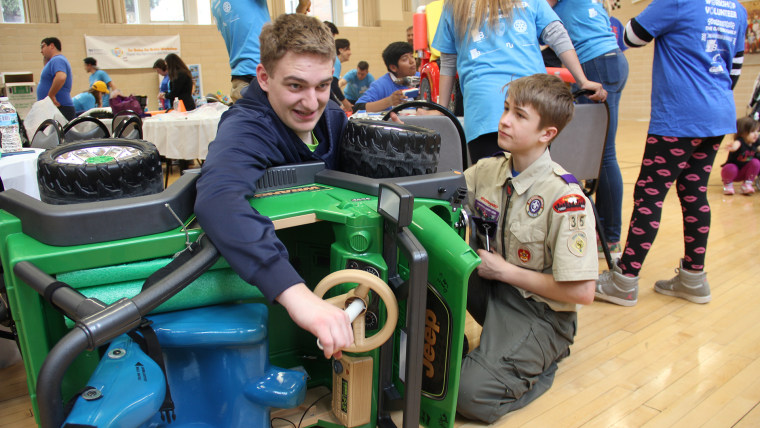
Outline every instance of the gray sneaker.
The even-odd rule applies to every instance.
[[[701,304],[708,303],[711,299],[710,287],[704,271],[697,273],[689,272],[683,269],[683,260],[681,260],[680,267],[675,268],[676,276],[668,280],[664,280],[656,281],[654,288],[656,292],[670,296],[682,298],[691,302]]]
[[[607,270],[601,273],[596,283],[596,289],[595,296],[597,299],[623,306],[633,306],[637,303],[638,287],[638,283],[639,277],[630,277],[623,275],[615,260],[612,271]]]

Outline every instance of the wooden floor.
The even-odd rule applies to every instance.
[[[726,151],[718,154],[708,191],[712,209],[712,226],[706,264],[713,300],[710,304],[700,305],[653,293],[654,280],[670,278],[683,252],[680,209],[673,191],[666,200],[659,234],[641,272],[639,303],[630,309],[597,301],[579,312],[579,330],[571,356],[561,363],[553,388],[528,407],[504,417],[492,426],[501,427],[637,427],[642,426],[665,427],[760,427],[760,284],[760,196],[722,196],[719,166],[725,159]],[[0,370],[0,428],[35,427],[21,364]],[[647,123],[623,120],[618,135],[618,155],[625,183],[623,220],[626,224],[630,218],[632,186],[638,173]],[[329,400],[325,399],[308,412],[304,424],[311,422],[316,414],[324,414]],[[303,412],[320,393],[313,391],[299,411]],[[482,426],[457,418],[457,427]],[[477,335],[476,329],[468,328],[468,337]],[[278,421],[273,426],[290,426]]]

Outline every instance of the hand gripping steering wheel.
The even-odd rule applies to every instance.
[[[346,269],[331,273],[321,280],[314,290],[314,294],[321,298],[331,289],[337,285],[347,283],[358,283],[357,287],[344,294],[327,299],[326,301],[341,309],[345,309],[354,301],[358,299],[363,301],[365,309],[368,305],[368,292],[371,290],[377,294],[385,305],[387,315],[385,324],[382,329],[371,337],[366,337],[364,317],[358,317],[356,322],[352,321],[354,340],[354,344],[342,350],[349,352],[365,352],[376,348],[382,345],[391,337],[398,320],[398,303],[390,287],[381,279],[376,276],[364,271],[356,269]]]

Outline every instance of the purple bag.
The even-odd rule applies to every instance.
[[[140,103],[134,95],[126,97],[119,95],[110,98],[109,102],[113,115],[115,116],[121,111],[128,110],[132,110],[137,114],[142,117],[146,116]]]

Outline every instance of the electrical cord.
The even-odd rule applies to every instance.
[[[270,428],[274,428],[273,423],[275,420],[279,420],[284,421],[288,423],[294,428],[296,428],[296,426],[294,423],[287,419],[279,417],[275,417],[270,420]]]
[[[320,401],[326,397],[331,395],[333,393],[330,391],[320,397],[313,402],[304,412],[300,420],[297,428],[300,428],[303,421],[303,420],[310,409],[314,406]]]
[[[331,391],[326,393],[317,399],[308,406],[303,413],[301,417],[297,426],[291,421],[287,419],[279,417],[275,417],[270,420],[270,428],[274,428],[273,423],[275,420],[279,420],[284,421],[290,424],[294,428],[300,428],[303,421],[305,417],[309,410],[313,407],[320,401],[328,396],[329,396],[333,393]]]

